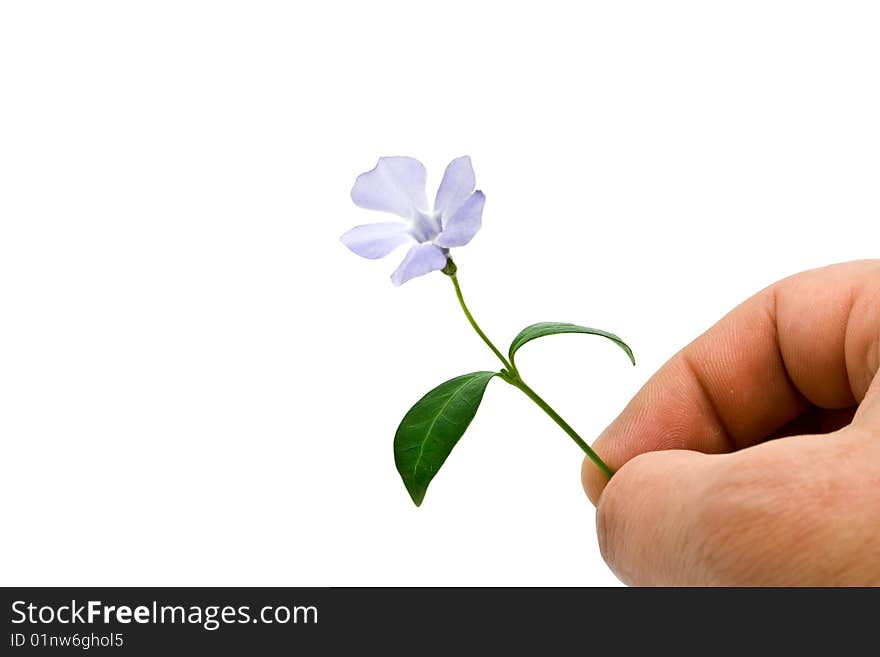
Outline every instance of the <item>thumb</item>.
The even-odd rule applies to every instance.
[[[696,552],[695,521],[700,503],[711,492],[707,489],[714,478],[709,472],[718,458],[692,451],[665,450],[641,454],[628,461],[610,480],[598,500],[596,521],[599,544],[603,558],[620,580],[630,585],[667,585],[693,575],[700,558]]]
[[[673,450],[646,453],[629,460],[611,479],[598,500],[597,529],[601,552],[613,572],[625,583],[640,585],[863,585],[880,581],[876,557],[880,552],[880,534],[875,530],[880,520],[880,489],[876,486],[880,451],[877,430],[867,421],[829,434],[803,435],[777,439],[733,453],[709,455],[696,452]]]

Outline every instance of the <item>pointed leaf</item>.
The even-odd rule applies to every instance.
[[[510,345],[509,356],[511,363],[513,363],[515,354],[522,346],[531,341],[544,336],[569,333],[577,333],[598,335],[614,341],[627,355],[634,366],[635,360],[632,352],[628,345],[620,338],[614,334],[601,330],[568,323],[544,322],[531,325],[522,330],[514,339]]]
[[[419,507],[431,481],[471,422],[477,411],[488,383],[497,373],[484,371],[463,375],[449,380],[430,391],[409,410],[398,427],[394,441],[395,464],[413,501]]]

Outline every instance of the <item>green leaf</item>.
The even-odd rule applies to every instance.
[[[620,338],[614,334],[597,329],[577,325],[569,323],[545,322],[531,325],[522,330],[512,341],[509,351],[509,357],[512,364],[514,363],[514,355],[522,346],[531,341],[538,338],[551,335],[570,333],[577,333],[597,335],[604,337],[614,342],[626,353],[633,365],[635,365],[635,360],[632,352],[628,345]]]
[[[398,427],[394,441],[395,464],[416,507],[421,504],[429,484],[469,425],[476,413],[488,382],[498,373],[483,371],[460,376],[447,381],[432,390],[419,400],[406,414]]]

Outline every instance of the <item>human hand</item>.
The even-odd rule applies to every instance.
[[[746,301],[663,365],[597,440],[593,449],[617,472],[609,481],[586,459],[581,473],[585,490],[596,506],[599,542],[605,560],[623,582],[636,585],[880,585],[880,339],[880,260],[853,262],[805,272],[780,281]]]

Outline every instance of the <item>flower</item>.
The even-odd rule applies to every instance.
[[[448,164],[431,210],[428,206],[425,188],[427,175],[424,165],[413,157],[380,157],[373,169],[358,176],[351,191],[351,199],[360,207],[394,214],[406,220],[359,225],[342,235],[341,240],[351,251],[365,258],[376,259],[387,256],[399,246],[414,242],[391,277],[392,283],[398,286],[411,279],[445,267],[450,247],[465,246],[480,229],[485,195],[475,188],[475,177],[469,156],[458,157]]]

